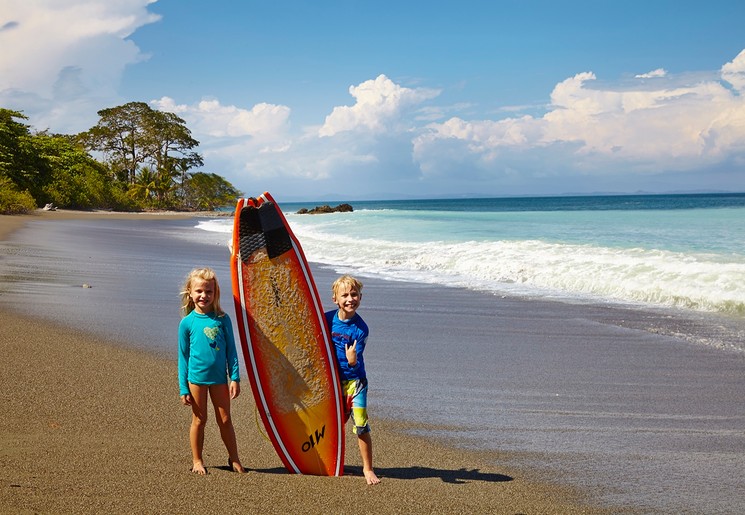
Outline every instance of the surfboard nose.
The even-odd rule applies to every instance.
[[[256,250],[263,247],[267,248],[267,254],[270,259],[277,257],[292,249],[292,241],[281,217],[277,211],[277,207],[271,202],[264,202],[258,208],[252,205],[243,207],[240,214],[239,225],[240,258],[244,261]]]

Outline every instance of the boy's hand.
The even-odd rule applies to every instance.
[[[353,343],[345,346],[345,350],[347,359],[350,366],[355,366],[357,363],[357,339]]]
[[[186,405],[187,406],[191,405],[192,403],[191,395],[187,394],[180,396],[182,404]]]

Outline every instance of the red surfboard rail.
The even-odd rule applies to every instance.
[[[231,255],[231,275],[239,338],[255,402],[268,436],[283,464],[291,473],[336,476],[343,475],[344,441],[344,420],[341,389],[334,352],[317,289],[303,251],[279,207],[269,193],[265,193],[256,198],[239,199],[236,206]]]

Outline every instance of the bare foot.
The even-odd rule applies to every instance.
[[[231,470],[235,472],[243,474],[247,472],[247,471],[242,465],[239,461],[234,461],[230,459],[228,459],[228,465]]]
[[[192,472],[199,475],[206,475],[207,471],[202,462],[195,462],[190,470]]]
[[[365,478],[368,485],[375,485],[380,483],[381,481],[374,472],[373,470],[365,470],[364,473]]]

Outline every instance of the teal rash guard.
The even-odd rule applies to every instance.
[[[179,345],[178,368],[180,395],[190,394],[188,383],[203,385],[220,384],[228,384],[228,376],[231,381],[240,381],[238,360],[231,320],[227,314],[219,316],[214,313],[202,314],[193,311],[182,319],[179,325]]]

